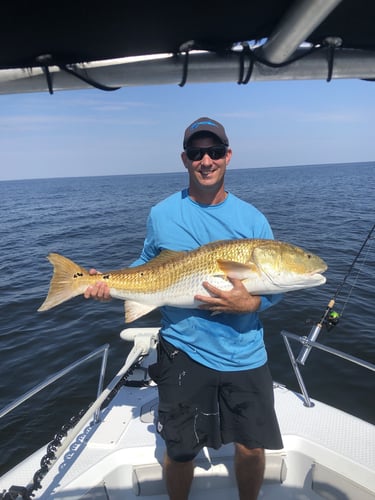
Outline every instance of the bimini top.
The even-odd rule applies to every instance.
[[[108,90],[127,85],[136,85],[209,81],[236,81],[244,84],[252,80],[360,78],[375,79],[375,30],[373,24],[375,17],[375,0],[239,0],[231,5],[209,0],[181,3],[177,1],[139,2],[132,0],[109,0],[105,2],[77,0],[67,0],[60,2],[4,0],[1,7],[0,54],[0,93],[83,88],[92,85]]]

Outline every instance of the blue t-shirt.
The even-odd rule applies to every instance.
[[[141,256],[133,265],[138,265],[146,262],[153,258],[163,250],[187,251],[216,240],[250,238],[273,239],[272,231],[265,216],[252,205],[229,193],[222,203],[214,205],[203,205],[191,200],[186,189],[170,196],[152,208],[147,223],[147,232]],[[166,340],[198,362],[213,369],[225,371],[236,371],[259,367],[266,362],[267,356],[263,340],[263,329],[258,313],[232,314],[223,313],[214,315],[207,311],[196,309],[186,309],[167,306],[160,308],[162,316],[161,334]],[[264,310],[280,300],[280,295],[262,296],[260,311]]]

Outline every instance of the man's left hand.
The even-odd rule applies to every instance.
[[[210,296],[196,295],[195,299],[203,303],[199,308],[213,312],[238,313],[236,314],[255,312],[258,310],[261,304],[261,297],[256,295],[252,295],[248,292],[240,279],[232,278],[227,279],[232,283],[233,287],[232,289],[227,291],[219,289],[207,282],[203,283],[204,288],[209,292]]]

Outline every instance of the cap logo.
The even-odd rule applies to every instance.
[[[207,125],[212,126],[218,128],[217,124],[211,121],[201,121],[193,123],[190,127],[190,129],[193,130],[197,129],[199,126],[203,125]]]

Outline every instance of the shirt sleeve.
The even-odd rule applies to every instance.
[[[276,304],[282,300],[283,294],[275,294],[273,295],[261,296],[261,303],[258,312],[262,312]]]
[[[146,236],[144,241],[144,245],[141,253],[138,259],[131,264],[130,267],[138,266],[146,263],[153,258],[157,256],[160,252],[159,248],[156,241],[155,233],[152,220],[152,214],[150,213],[147,220],[146,229]]]

